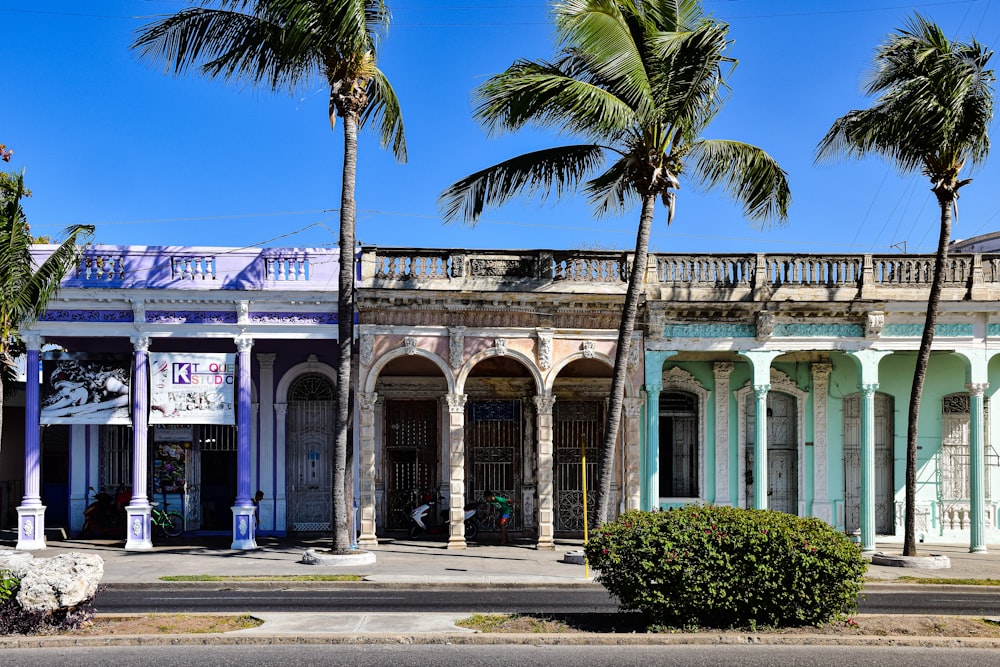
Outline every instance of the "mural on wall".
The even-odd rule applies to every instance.
[[[151,409],[149,419],[150,424],[235,424],[234,396],[236,355],[231,353],[150,353],[149,357],[151,373]]]
[[[46,353],[42,363],[43,378],[41,387],[40,424],[130,424],[130,358],[125,355],[101,355],[55,351]]]
[[[183,493],[185,489],[186,469],[186,457],[193,440],[193,426],[157,426],[154,430],[155,451],[152,481],[154,494],[173,493]]]

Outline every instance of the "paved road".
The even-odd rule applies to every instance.
[[[829,665],[877,665],[881,667],[939,667],[943,659],[954,665],[1000,666],[1000,651],[968,648],[931,649],[922,647],[801,646],[736,645],[732,646],[655,646],[393,645],[339,645],[102,647],[7,649],[3,654],[5,667],[39,667],[71,665],[75,667],[158,667],[162,665],[181,667],[261,667],[266,666],[305,667],[313,665],[371,667],[410,665],[441,667],[577,667],[581,665],[619,667],[679,666],[708,667],[738,665],[742,667],[825,667]]]
[[[563,588],[514,587],[482,589],[367,589],[360,586],[347,589],[325,590],[315,588],[258,590],[113,590],[102,593],[95,602],[98,612],[108,613],[228,611],[283,612],[462,612],[503,613],[611,613],[618,608],[603,588],[595,587]],[[904,591],[876,591],[866,593],[859,602],[859,612],[887,614],[952,614],[1000,617],[1000,591],[991,589],[948,588],[935,586]]]

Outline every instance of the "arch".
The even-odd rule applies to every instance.
[[[605,354],[596,352],[589,352],[577,351],[561,359],[559,363],[551,368],[547,373],[544,379],[544,391],[549,394],[553,392],[554,385],[559,376],[560,372],[572,363],[581,360],[595,360],[603,363],[613,370],[614,366],[614,362],[612,358]],[[626,382],[626,396],[633,396],[635,392],[631,382]]]
[[[798,516],[805,516],[804,480],[805,474],[805,457],[804,453],[805,433],[805,407],[809,393],[799,388],[795,381],[780,369],[770,367],[770,392],[777,392],[789,395],[795,400],[796,410],[796,432],[798,463],[797,467],[799,491],[798,508]],[[747,417],[746,403],[748,396],[753,395],[754,389],[749,379],[740,389],[735,392],[738,418],[738,475],[739,497],[744,507],[749,506],[746,493]]]
[[[708,496],[709,475],[705,465],[706,443],[706,422],[709,409],[709,400],[711,396],[711,391],[705,388],[692,373],[678,366],[674,366],[667,370],[662,372],[662,387],[660,398],[669,393],[679,393],[692,395],[697,402],[699,413],[697,417],[697,459],[699,482],[698,497],[705,500]],[[656,468],[657,480],[652,480],[654,489],[659,489],[659,464]]]
[[[294,382],[301,375],[312,373],[324,375],[332,382],[333,386],[337,387],[337,374],[335,369],[327,364],[319,361],[316,355],[312,354],[303,362],[289,368],[282,376],[277,385],[275,396],[275,401],[278,405],[287,403],[288,392]]]
[[[384,354],[372,363],[366,378],[363,391],[370,394],[375,391],[375,388],[382,371],[387,365],[398,358],[410,355],[420,356],[430,361],[438,367],[447,382],[449,395],[456,393],[456,380],[448,364],[437,354],[418,348],[410,350],[404,347],[399,347]]]
[[[497,356],[505,356],[517,360],[528,370],[530,377],[534,380],[536,395],[544,395],[545,389],[545,383],[533,359],[521,352],[515,350],[496,348],[490,348],[481,351],[469,358],[460,370],[455,379],[455,392],[464,394],[464,387],[473,368],[485,359]]]

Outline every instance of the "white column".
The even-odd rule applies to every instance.
[[[275,531],[275,501],[276,497],[275,478],[275,458],[276,460],[274,425],[275,410],[274,401],[274,365],[277,354],[269,353],[260,353],[256,355],[259,366],[259,384],[258,403],[259,407],[258,446],[258,468],[256,476],[258,487],[265,495],[258,508],[260,530]]]
[[[985,553],[987,550],[984,539],[985,513],[985,494],[984,475],[985,471],[984,414],[984,392],[988,387],[988,383],[971,383],[967,385],[970,394],[970,453],[969,464],[970,486],[970,553]]]
[[[449,460],[449,495],[450,499],[449,520],[450,531],[447,549],[466,549],[464,522],[465,488],[465,450],[464,439],[466,394],[449,394],[447,397],[449,414],[448,429],[450,437]]]
[[[376,535],[376,513],[377,509],[375,491],[375,409],[378,398],[377,393],[358,392],[356,396],[359,410],[359,453],[358,457],[360,509],[360,534],[358,538],[358,547],[363,548],[377,546],[378,542]]]
[[[279,403],[274,405],[276,434],[275,435],[275,472],[276,484],[274,490],[274,509],[275,517],[274,528],[277,533],[285,532],[287,528],[287,504],[286,463],[286,426],[287,404]]]
[[[555,397],[550,394],[534,397],[536,408],[537,456],[538,532],[537,549],[550,550],[555,549],[554,536],[554,456],[553,433],[553,413]]]
[[[126,509],[127,521],[127,536],[125,549],[131,551],[152,550],[151,531],[151,507],[147,496],[148,472],[148,353],[150,338],[146,336],[136,336],[131,339],[133,347],[132,402],[132,439],[133,447],[132,470],[132,497]]]

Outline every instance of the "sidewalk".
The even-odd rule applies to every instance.
[[[558,541],[555,551],[539,551],[529,542],[506,545],[470,543],[466,550],[448,550],[444,542],[386,540],[371,550],[377,559],[374,564],[338,566],[302,564],[301,557],[307,549],[324,550],[330,547],[328,538],[312,540],[260,538],[257,551],[232,551],[229,537],[187,537],[160,541],[151,551],[125,552],[122,541],[97,541],[49,540],[47,549],[33,552],[34,558],[46,558],[70,551],[97,554],[105,560],[104,582],[111,588],[235,588],[263,590],[287,587],[290,583],[167,583],[160,578],[169,575],[240,575],[263,576],[329,574],[355,574],[364,578],[362,582],[334,583],[295,582],[294,586],[363,590],[402,586],[441,587],[451,586],[480,587],[539,586],[549,588],[572,586],[595,586],[592,569],[588,580],[584,566],[563,562],[564,554],[581,549],[581,541]],[[256,613],[265,622],[261,627],[226,635],[252,637],[262,641],[316,641],[323,637],[424,637],[426,642],[439,640],[444,636],[456,638],[472,633],[453,624],[468,613],[375,614],[374,613]],[[870,566],[868,590],[886,587],[900,577],[912,576],[951,579],[1000,579],[1000,545],[992,545],[986,554],[972,554],[962,545],[921,545],[921,555],[941,554],[949,557],[952,566],[947,569],[923,569],[880,566]],[[884,545],[879,551],[899,553],[900,545]],[[0,549],[12,549],[14,544],[0,536]],[[940,587],[923,585],[928,592]]]
[[[370,551],[376,555],[374,564],[334,566],[301,563],[303,553],[309,549],[320,551],[330,548],[330,539],[258,538],[258,549],[251,551],[233,551],[228,536],[184,537],[158,540],[151,551],[126,552],[122,540],[48,540],[48,548],[32,553],[38,559],[71,551],[96,554],[105,560],[104,583],[116,586],[163,584],[161,577],[169,575],[239,575],[262,576],[332,574],[356,574],[366,582],[382,584],[499,586],[503,585],[554,586],[593,585],[594,572],[587,578],[584,566],[565,562],[564,555],[581,549],[582,540],[559,540],[554,551],[537,550],[529,540],[502,546],[494,543],[470,542],[466,550],[448,550],[444,541],[384,540]],[[942,554],[950,559],[951,567],[946,569],[924,569],[871,565],[867,577],[879,582],[891,582],[902,577],[922,577],[946,579],[1000,579],[1000,545],[989,545],[987,553],[973,554],[962,544],[920,544],[920,555]],[[877,549],[886,553],[900,553],[899,544],[884,544]],[[13,549],[15,543],[0,535],[0,549]]]

